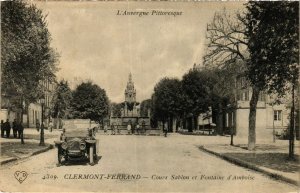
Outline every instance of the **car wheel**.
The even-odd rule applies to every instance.
[[[58,151],[58,164],[62,164],[62,160],[64,156],[62,154],[59,149]]]
[[[89,163],[90,165],[94,165],[94,146],[92,145],[90,145],[89,150]]]

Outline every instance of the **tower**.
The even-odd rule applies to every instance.
[[[136,91],[134,87],[134,82],[132,80],[132,75],[130,72],[129,77],[129,79],[127,83],[127,85],[125,91],[125,103],[135,103],[136,101]]]

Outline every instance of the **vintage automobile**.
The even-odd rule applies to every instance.
[[[71,127],[69,123],[69,125],[65,125],[65,127],[60,137],[60,140],[56,141],[55,142],[55,146],[57,147],[58,151],[57,157],[58,159],[58,163],[57,165],[59,166],[68,162],[72,160],[84,160],[88,159],[90,165],[94,165],[96,162],[98,158],[97,154],[98,148],[97,149],[98,141],[95,137],[95,130],[86,127],[87,125],[84,127],[76,127],[76,124],[71,125]]]

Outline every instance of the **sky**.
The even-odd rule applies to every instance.
[[[242,8],[242,3],[230,2],[115,2],[53,1],[34,2],[47,16],[48,28],[52,37],[52,47],[56,49],[60,55],[59,71],[57,73],[58,80],[65,79],[74,85],[74,79],[89,80],[103,88],[112,102],[124,102],[124,92],[128,79],[129,74],[131,71],[137,94],[137,101],[141,102],[142,100],[150,98],[156,83],[164,77],[176,77],[180,79],[195,63],[201,64],[206,42],[205,36],[207,23],[211,22],[215,11],[221,11],[225,6],[228,11],[232,11]],[[182,12],[181,15],[151,15],[153,10],[160,11]],[[118,13],[138,11],[150,12],[148,16],[128,15],[116,15]]]

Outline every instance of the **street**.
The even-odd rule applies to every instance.
[[[167,138],[160,136],[96,135],[100,141],[99,148],[101,158],[96,166],[91,166],[84,162],[74,163],[64,166],[57,167],[57,150],[55,149],[46,152],[15,163],[8,164],[1,168],[0,187],[3,192],[8,191],[12,192],[19,191],[23,192],[28,191],[78,191],[93,192],[91,191],[112,192],[297,192],[297,187],[273,180],[261,174],[232,164],[228,162],[199,150],[199,146],[203,144],[216,143],[225,143],[228,138],[215,136],[213,140],[208,136],[188,136],[176,134],[171,134]],[[20,184],[14,177],[15,171],[24,171],[28,173],[27,179]],[[90,178],[85,180],[83,176]]]

